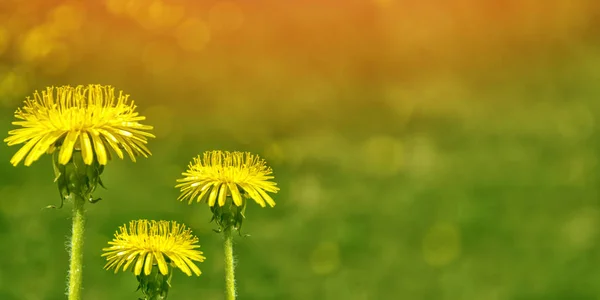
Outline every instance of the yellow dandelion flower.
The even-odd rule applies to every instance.
[[[231,196],[236,206],[243,206],[242,193],[252,199],[262,207],[266,206],[265,201],[272,207],[276,204],[267,192],[277,193],[279,189],[275,182],[269,181],[273,178],[271,168],[267,166],[265,161],[256,155],[245,152],[209,151],[204,153],[203,157],[198,156],[190,163],[186,172],[182,173],[185,177],[177,180],[176,188],[180,188],[181,194],[177,200],[189,199],[190,205],[195,198],[199,202],[206,199],[211,208],[218,202],[219,206],[225,206],[226,196]]]
[[[197,250],[200,246],[196,244],[198,240],[186,226],[173,221],[159,221],[137,220],[130,222],[128,227],[123,224],[116,233],[113,240],[107,243],[112,246],[103,249],[104,253],[100,256],[107,258],[107,263],[104,268],[108,270],[114,268],[116,274],[122,265],[125,272],[132,264],[135,276],[142,274],[143,269],[145,276],[150,274],[154,265],[158,265],[159,270],[162,275],[167,275],[169,265],[178,268],[190,277],[193,273],[198,276],[202,273],[193,261],[203,262],[205,258],[202,251]]]
[[[146,146],[148,137],[154,138],[153,134],[146,132],[154,127],[140,124],[146,118],[139,115],[133,102],[128,102],[128,96],[120,92],[116,98],[112,86],[92,85],[75,87],[65,86],[55,88],[50,87],[40,93],[36,91],[32,100],[28,97],[22,108],[16,109],[15,116],[18,120],[11,124],[22,127],[9,131],[9,136],[4,140],[10,146],[25,143],[14,155],[10,162],[15,166],[24,159],[24,165],[29,166],[45,153],[52,153],[59,147],[58,162],[65,166],[70,160],[74,150],[80,150],[85,164],[91,165],[95,157],[100,165],[105,165],[111,157],[110,148],[123,160],[123,149],[134,162],[136,156],[141,155],[147,157],[151,154]]]

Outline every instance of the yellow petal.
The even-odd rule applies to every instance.
[[[151,153],[147,147],[145,145],[133,140],[133,141],[130,140],[128,145],[132,148],[137,155],[141,155],[147,158]]]
[[[47,152],[51,145],[55,143],[58,138],[63,134],[59,132],[60,133],[47,133],[43,135],[43,137],[30,152],[23,163],[27,166],[30,165],[45,153]]]
[[[178,198],[178,200],[182,200],[186,198],[189,198],[189,203],[187,204],[191,204],[194,199],[205,190],[204,187],[194,183],[195,184],[189,184],[182,188],[181,191],[182,192]],[[198,198],[198,201],[200,201],[200,198]]]
[[[270,192],[277,193],[280,189],[278,188],[276,183],[268,181],[264,181],[260,186],[264,190]],[[269,178],[273,178],[272,176]]]
[[[129,133],[134,134],[130,137],[135,138],[141,140],[145,140],[145,138],[140,138],[139,136],[149,137],[151,138],[155,138],[155,136],[151,133],[148,132],[135,129],[130,126],[128,127],[120,127],[122,128],[126,128]],[[147,126],[151,128],[147,128],[145,129],[151,130],[154,128],[151,126]]]
[[[225,202],[227,194],[227,184],[223,183],[223,185],[222,183],[219,190],[218,201],[220,207],[221,205],[221,207],[225,205]]]
[[[258,192],[254,189],[253,185],[249,184],[246,184],[242,186],[245,191],[247,192],[250,197],[251,198],[262,207],[265,207],[266,205],[264,201]]]
[[[272,207],[276,206],[275,205],[275,203],[271,196],[269,195],[260,188],[255,189],[260,193],[263,199]]]
[[[82,132],[80,136],[80,143],[82,155],[85,164],[87,165],[91,165],[93,161],[93,151],[91,143],[89,136],[87,132]]]
[[[141,274],[142,269],[144,265],[145,260],[147,255],[150,255],[150,253],[143,252],[143,253],[139,255],[134,268],[134,273],[136,276]]]
[[[179,201],[183,201],[183,200],[188,198],[193,192],[194,194],[195,189],[191,188],[186,188],[188,189],[183,189],[182,188],[181,193],[177,199]],[[190,197],[189,200],[190,201],[192,201],[194,199]]]
[[[55,144],[51,144],[48,148],[49,149],[45,152],[48,154],[53,154],[56,149],[56,145]]]
[[[121,260],[127,263],[123,266],[123,271],[127,270],[127,269],[132,263],[136,261],[136,259],[140,254],[143,251],[137,250],[139,251],[134,251],[130,253],[127,257]],[[127,251],[125,254],[128,253]],[[125,257],[125,255],[122,256]]]
[[[214,206],[215,203],[217,198],[218,193],[221,183],[216,183],[218,184],[214,185],[213,186],[210,193],[208,201],[208,205],[211,207]]]
[[[160,273],[163,275],[167,275],[168,273],[168,267],[166,262],[164,258],[162,253],[158,252],[160,253],[155,253],[155,258],[156,258]]]
[[[208,184],[204,186],[203,186],[202,190],[203,189],[201,194],[197,197],[197,202],[201,202],[206,196],[207,195],[209,190],[210,190],[210,186]],[[214,203],[213,204],[214,206]]]
[[[92,139],[94,144],[94,150],[96,154],[96,156],[100,165],[106,165],[107,163],[107,156],[105,147],[101,137],[97,135],[92,135]]]
[[[181,271],[183,271],[186,275],[191,276],[191,272],[187,265],[185,263],[181,258],[179,255],[173,254],[175,255],[170,255],[169,257]]]
[[[106,265],[103,267],[108,270],[109,269],[113,267],[118,261],[119,260],[117,260],[113,257],[109,258],[108,257]],[[118,270],[118,269],[119,268],[115,269]]]
[[[79,131],[70,131],[65,138],[60,148],[59,156],[58,160],[60,164],[65,165],[70,161],[72,155],[73,149],[79,135]]]
[[[99,130],[91,130],[92,134],[97,135],[101,134],[106,138],[104,139],[108,144],[115,152],[120,159],[123,159],[123,153],[120,148],[119,145],[118,141],[109,131],[101,129],[97,129]]]
[[[23,143],[37,136],[42,135],[40,130],[36,128],[19,128],[21,129],[17,129],[9,131],[8,134],[11,135],[3,140],[7,142],[8,146],[12,146],[14,145]]]
[[[123,263],[128,262],[124,259],[120,258],[116,258],[115,257],[114,262],[117,263],[115,267],[114,273],[117,273],[123,264]],[[127,268],[123,268],[124,271]]]
[[[148,253],[145,263],[144,270],[144,274],[146,275],[150,275],[151,271],[152,271],[153,261],[154,254],[152,253]]]
[[[29,141],[16,152],[11,159],[10,162],[13,166],[17,166],[18,164],[38,141],[40,140],[42,136],[37,136],[35,137]]]
[[[201,270],[190,260],[184,255],[182,255],[182,258],[185,262],[191,269],[195,274],[197,276],[199,276],[201,274]]]
[[[132,161],[136,163],[136,159],[134,153],[131,148],[127,143],[121,136],[117,135],[115,137],[118,141],[121,147],[123,147],[123,148],[129,156]]]
[[[232,196],[234,202],[236,206],[241,206],[243,205],[243,201],[241,196],[237,187],[237,184],[233,183],[229,182],[231,183],[228,183]]]
[[[190,251],[186,257],[190,258],[189,259],[197,261],[202,262],[206,259],[204,258],[206,257],[202,256],[203,252],[198,250],[193,250],[195,251]],[[189,247],[191,249],[201,248],[200,247],[199,245],[198,245],[194,245]]]

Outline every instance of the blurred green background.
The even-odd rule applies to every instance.
[[[100,253],[119,226],[137,218],[176,220],[192,226],[208,259],[199,266],[205,272],[198,278],[175,272],[170,299],[223,299],[224,288],[221,237],[213,232],[208,207],[177,202],[175,183],[193,156],[212,149],[250,151],[263,156],[272,167],[281,190],[272,209],[249,206],[244,229],[252,237],[235,239],[239,299],[516,299],[600,299],[599,196],[600,36],[600,3],[592,0],[416,1],[403,0],[343,1],[185,1],[181,0],[31,1],[1,0],[0,5],[0,131],[10,131],[14,111],[28,95],[49,85],[107,83],[131,95],[158,137],[148,144],[154,156],[137,162],[112,160],[102,177],[108,189],[95,193],[105,199],[87,207],[88,222],[85,246],[84,299],[137,299],[134,275],[105,271]],[[18,148],[4,145],[0,154],[0,268],[0,299],[64,299],[68,257],[65,246],[70,227],[70,207],[57,210],[43,208],[60,202],[48,156],[28,167],[12,167],[8,161]]]

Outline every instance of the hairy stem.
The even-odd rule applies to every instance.
[[[227,226],[223,231],[224,237],[225,276],[226,290],[226,300],[235,300],[236,296],[235,284],[234,267],[233,247],[232,242],[232,236],[231,227]]]
[[[72,234],[70,248],[70,261],[68,287],[68,300],[81,300],[81,293],[83,265],[83,245],[85,221],[84,208],[85,200],[77,195],[71,193],[70,196],[73,202],[73,215]]]

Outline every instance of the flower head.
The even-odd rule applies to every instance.
[[[146,118],[139,115],[133,102],[128,102],[128,96],[120,92],[116,98],[112,86],[93,85],[73,87],[69,86],[55,87],[50,87],[40,93],[36,91],[32,100],[29,96],[22,107],[16,110],[15,116],[18,120],[11,124],[22,127],[9,131],[9,136],[4,140],[10,146],[25,143],[14,155],[10,162],[15,166],[23,159],[26,166],[30,165],[45,153],[52,153],[59,147],[58,162],[63,165],[67,164],[71,158],[74,150],[80,150],[85,164],[91,165],[95,157],[100,165],[105,165],[111,157],[110,149],[116,153],[119,158],[123,159],[123,149],[135,162],[135,156],[140,155],[146,157],[151,154],[146,146],[147,138],[155,136],[147,131],[154,127],[140,124]]]
[[[195,198],[199,202],[205,199],[212,208],[217,202],[221,207],[225,205],[227,196],[231,196],[235,205],[239,207],[245,205],[241,195],[251,198],[261,206],[265,207],[267,203],[272,207],[276,204],[267,192],[275,193],[279,190],[275,182],[269,181],[273,178],[271,168],[267,166],[265,161],[257,156],[249,153],[235,152],[209,151],[204,153],[203,157],[198,156],[190,163],[187,171],[181,174],[186,177],[177,180],[176,188],[180,188],[181,192],[178,200],[189,199],[190,205]]]
[[[172,221],[159,221],[137,220],[130,222],[128,227],[123,224],[116,233],[113,240],[109,242],[110,247],[104,248],[102,256],[107,258],[107,263],[104,268],[108,270],[114,268],[116,273],[123,265],[123,271],[127,270],[129,266],[134,265],[133,270],[135,275],[140,275],[144,270],[144,275],[150,275],[156,263],[162,276],[168,274],[169,265],[180,269],[189,276],[193,273],[198,276],[202,273],[193,261],[201,262],[205,260],[202,252],[196,249],[201,247],[195,243],[199,241],[185,225]]]

